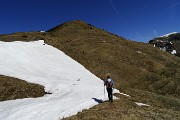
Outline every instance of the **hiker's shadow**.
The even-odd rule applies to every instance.
[[[102,99],[92,98],[93,100],[99,103],[103,103],[103,100]]]

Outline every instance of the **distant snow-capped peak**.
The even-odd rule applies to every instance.
[[[162,36],[159,37],[168,37],[170,35],[178,33],[179,32],[173,32],[171,33],[166,34]]]

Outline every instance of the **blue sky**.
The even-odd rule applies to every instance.
[[[180,0],[2,0],[0,6],[0,34],[8,34],[18,32],[40,31],[44,30],[45,31],[65,22],[73,20],[82,20],[99,28],[104,29],[110,32],[123,37],[134,41],[143,42],[147,42],[155,37],[163,35],[168,33],[175,32],[180,32]]]

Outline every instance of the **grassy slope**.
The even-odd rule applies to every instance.
[[[153,47],[148,44],[140,43],[129,41],[100,29],[98,29],[81,21],[74,21],[72,22],[68,22],[54,28],[45,33],[36,32],[28,33],[20,33],[9,35],[4,35],[0,36],[0,40],[6,41],[9,40],[25,40],[23,41],[43,39],[47,43],[63,51],[68,55],[83,65],[93,73],[102,79],[106,73],[110,72],[115,82],[115,87],[121,91],[126,93],[132,96],[131,99],[120,95],[120,99],[113,103],[113,110],[109,104],[110,103],[104,103],[78,114],[78,115],[69,119],[85,119],[85,116],[90,116],[86,119],[112,119],[106,115],[107,109],[115,118],[134,119],[167,119],[176,119],[180,118],[179,109],[180,103],[179,99],[180,95],[180,59],[177,57]],[[139,107],[134,104],[134,101],[136,101],[150,104],[152,106],[147,108]],[[97,113],[92,115],[95,108]]]
[[[53,34],[58,37],[52,41],[45,41],[48,43],[60,49],[73,58],[82,64],[93,73],[99,77],[102,78],[104,74],[110,72],[112,75],[116,83],[116,88],[120,89],[125,90],[129,87],[137,89],[141,89],[159,93],[163,94],[163,90],[170,94],[171,92],[162,87],[168,86],[174,86],[178,89],[172,90],[172,94],[173,93],[179,92],[179,85],[177,80],[179,73],[178,69],[180,65],[179,63],[180,59],[177,57],[153,47],[151,45],[129,41],[117,36],[112,34],[96,28],[80,21],[75,21],[73,22],[69,22],[57,27],[57,28],[47,31]],[[161,82],[166,84],[160,86]],[[159,92],[156,90],[160,88]],[[156,85],[158,86],[154,86],[154,82]],[[177,82],[178,86],[176,86]]]
[[[0,101],[10,100],[15,99],[25,98],[34,97],[40,97],[44,95],[45,94],[44,87],[40,85],[29,83],[25,82],[27,81],[20,80],[16,78],[9,77],[0,75]]]

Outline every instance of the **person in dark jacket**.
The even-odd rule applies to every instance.
[[[104,86],[106,86],[107,94],[108,92],[108,97],[110,102],[113,102],[113,89],[114,81],[112,79],[110,74],[107,74],[107,77],[105,81],[104,82]]]

